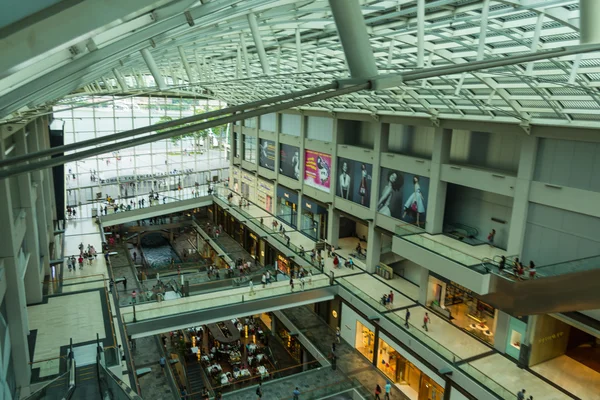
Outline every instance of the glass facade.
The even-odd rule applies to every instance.
[[[444,388],[434,381],[417,367],[400,354],[395,349],[382,339],[379,339],[377,361],[377,366],[389,379],[391,383],[396,384],[397,387],[411,398],[422,400],[443,400]]]
[[[77,205],[108,196],[115,198],[129,197],[154,191],[176,190],[180,188],[193,187],[196,183],[203,185],[209,181],[227,179],[229,148],[228,142],[229,126],[220,126],[188,134],[120,150],[65,164],[67,204]],[[110,135],[120,132],[216,110],[226,107],[225,103],[216,100],[166,97],[138,97],[120,98],[109,96],[87,96],[67,99],[54,107],[54,118],[64,122],[64,143],[69,144]]]
[[[256,163],[257,141],[256,137],[248,135],[243,135],[243,158],[244,160],[252,163]]]
[[[356,337],[355,348],[368,359],[371,360],[373,359],[374,348],[375,342],[375,336],[374,332],[360,322],[360,321],[356,321]]]

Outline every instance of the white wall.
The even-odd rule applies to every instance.
[[[551,139],[539,139],[534,180],[543,182],[585,190],[600,192],[600,143],[596,143]]]
[[[341,337],[353,347],[355,347],[356,339],[356,322],[359,321],[368,328],[375,332],[375,327],[365,319],[358,315],[355,311],[345,304],[342,303],[341,314],[341,324],[340,329],[341,333]]]
[[[539,266],[558,263],[588,257],[600,255],[600,218],[595,218],[567,210],[545,206],[540,204],[530,203],[527,218],[527,223],[523,248],[522,260],[527,263],[532,260]]]
[[[271,113],[269,114],[265,114],[260,116],[260,129],[266,131],[275,132],[276,128],[276,115],[275,113]]]
[[[447,187],[447,196],[444,221],[446,223],[460,223],[479,229],[478,239],[485,241],[487,240],[487,236],[491,229],[496,229],[495,243],[498,247],[506,248],[508,243],[508,237],[510,229],[510,222],[512,211],[513,198],[462,186],[452,184]],[[503,224],[495,222],[490,219],[496,218],[507,222]]]
[[[400,271],[403,270],[402,275],[405,279],[409,281],[418,286],[420,286],[421,275],[423,270],[422,266],[416,263],[409,260],[405,260],[394,264],[394,271],[398,274],[400,274]]]
[[[293,114],[281,114],[281,133],[283,133],[295,136],[301,136],[301,116]]]
[[[450,394],[450,400],[469,400],[469,398],[463,395],[459,390],[452,387]]]
[[[435,129],[431,127],[394,124],[390,124],[388,144],[388,151],[390,152],[414,156],[430,159],[432,152]]]
[[[369,239],[368,230],[368,225],[363,224],[358,222],[356,222],[356,232],[358,237],[362,239],[363,236],[367,238],[367,240]]]
[[[309,116],[307,119],[307,138],[327,142],[333,142],[333,118],[323,117]]]
[[[245,119],[243,122],[243,126],[252,128],[256,128],[257,118],[255,117],[253,118]]]
[[[444,379],[432,371],[429,367],[425,366],[422,362],[418,360],[413,356],[396,343],[389,337],[383,333],[379,333],[379,337],[392,347],[401,355],[414,365],[420,370],[434,380],[438,384],[444,387],[445,383]]]
[[[452,134],[452,138],[450,154],[450,162],[458,164],[477,166],[517,174],[522,137],[514,134],[499,133],[477,132],[461,130],[454,130]]]

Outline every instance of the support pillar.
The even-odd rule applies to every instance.
[[[432,234],[441,233],[443,229],[444,216],[447,186],[447,183],[441,180],[441,171],[443,164],[447,163],[449,159],[452,131],[448,129],[437,128],[435,132],[432,155],[430,181],[429,205],[427,203],[427,218],[425,228],[428,233]]]
[[[529,205],[529,195],[532,181],[535,169],[538,141],[536,137],[530,136],[526,136],[522,142],[517,179],[514,194],[513,205],[510,223],[510,229],[508,239],[507,251],[509,255],[518,256],[522,253],[526,227],[526,223]]]
[[[350,72],[351,78],[366,78],[378,75],[378,72],[372,48],[370,42],[360,4],[358,0],[329,0],[330,7],[333,15],[345,56]]]
[[[339,240],[340,216],[340,213],[335,209],[333,205],[329,205],[328,210],[328,225],[327,240],[330,245],[334,245],[337,249]]]
[[[376,268],[379,263],[381,254],[381,238],[382,234],[375,229],[375,222],[369,222],[368,231],[367,253],[366,260],[366,271],[372,273],[376,272]]]
[[[182,63],[187,76],[188,76],[188,80],[191,85],[194,81],[193,74],[187,59],[185,55],[185,52],[182,46],[178,46],[178,51],[182,60]]]
[[[420,274],[419,289],[419,295],[418,302],[419,304],[426,305],[427,301],[429,281],[429,271],[427,268],[423,267],[422,266]]]
[[[503,354],[506,352],[506,344],[509,332],[511,316],[508,314],[498,309],[494,321],[494,326],[493,330],[494,334],[494,348]]]
[[[112,71],[114,75],[116,80],[122,91],[126,91],[128,88],[128,87],[125,80],[118,70],[115,68],[113,68]]]
[[[147,48],[141,50],[142,57],[147,65],[149,70],[153,76],[156,84],[159,89],[163,91],[167,89],[164,79],[160,72],[156,63],[151,54]]]
[[[17,237],[17,230],[15,225],[23,223],[20,219],[16,222],[11,195],[11,190],[19,190],[20,180],[0,179],[0,224],[3,228],[3,238],[0,242],[0,257],[4,264],[7,290],[5,294],[6,314],[10,336],[10,348],[17,387],[21,388],[21,395],[28,395],[31,376],[31,369],[28,363],[30,358],[27,337],[29,332],[28,325],[28,319],[23,271],[24,265],[20,265],[20,261],[17,255],[22,237]],[[6,141],[2,140],[0,144],[0,159],[4,158]],[[11,180],[17,184],[10,185]]]
[[[253,13],[249,13],[247,16],[248,21],[253,38],[255,45],[261,64],[264,75],[270,75],[270,68],[268,60],[260,34],[256,17]]]
[[[30,304],[41,303],[43,297],[42,292],[42,286],[43,276],[40,276],[40,248],[35,202],[37,199],[37,184],[32,184],[31,173],[28,173],[17,176],[18,183],[18,188],[12,188],[12,190],[18,190],[20,201],[18,208],[25,210],[25,224],[26,228],[25,233],[25,238],[27,245],[26,250],[30,257],[27,265],[22,267],[26,268],[24,278],[26,298],[26,304]],[[14,134],[16,155],[23,155],[27,153],[27,146],[25,132],[27,128]]]

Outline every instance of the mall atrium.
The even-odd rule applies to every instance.
[[[0,400],[33,399],[279,399],[540,400],[600,400],[600,0],[2,0],[0,20]]]

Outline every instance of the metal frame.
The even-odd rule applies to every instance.
[[[70,93],[119,93],[135,91],[153,93],[160,89],[151,85],[153,78],[139,50],[149,48],[172,95],[209,95],[231,104],[241,104],[278,95],[283,91],[303,89],[346,77],[348,69],[340,37],[327,0],[230,0],[197,2],[173,0],[151,13],[124,15],[120,25],[104,27],[101,33],[88,35],[94,45],[77,45],[79,53],[74,56],[66,50],[50,52],[44,60],[34,60],[0,79],[0,117],[9,122],[30,118]],[[392,2],[380,0],[356,0],[360,6],[368,39],[380,74],[400,73],[417,68],[447,66],[573,46],[580,41],[579,0],[399,0]],[[487,118],[518,124],[522,122],[600,128],[598,93],[600,85],[600,56],[595,53],[564,56],[551,61],[527,62],[505,70],[488,70],[401,83],[394,88],[321,101],[301,108],[307,110],[424,116],[434,115],[475,121]],[[259,41],[255,47],[246,42],[249,35]],[[187,12],[194,24],[188,24]],[[190,76],[195,70],[198,80]]]

